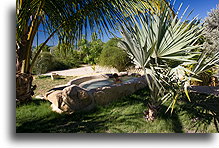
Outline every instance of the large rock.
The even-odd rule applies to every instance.
[[[63,111],[61,107],[63,103],[62,90],[58,90],[50,92],[45,95],[45,99],[50,101],[52,103],[51,108],[52,106],[53,111],[55,111],[59,113],[62,113]]]
[[[63,104],[68,106],[69,107],[64,107],[64,105],[61,109],[64,111],[78,111],[89,110],[89,109],[94,107],[94,101],[92,95],[89,94],[89,92],[82,88],[78,87],[78,86],[73,84],[73,85],[70,86],[65,88],[63,91]]]
[[[56,90],[46,95],[46,100],[48,100],[53,104],[52,106],[54,111],[61,112],[69,112],[69,113],[77,111],[89,110],[89,109],[94,107],[94,101],[92,97],[87,91],[82,88],[81,88],[76,85],[71,85],[66,87],[62,90]]]

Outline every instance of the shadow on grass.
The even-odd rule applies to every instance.
[[[19,133],[104,133],[108,131],[108,128],[114,128],[110,126],[117,124],[118,125],[125,122],[130,125],[139,125],[138,121],[135,122],[131,119],[131,121],[128,121],[128,119],[133,118],[137,116],[142,117],[142,114],[137,113],[133,114],[127,114],[124,116],[120,116],[119,114],[115,115],[111,115],[110,112],[105,112],[102,116],[98,109],[96,110],[91,111],[93,112],[86,113],[80,112],[82,113],[75,113],[71,115],[63,114],[58,114],[54,113],[48,114],[48,116],[44,118],[41,118],[37,120],[33,120],[28,122],[23,123],[22,125],[16,128],[16,132]],[[124,129],[118,129],[117,132],[123,133],[127,132],[122,130]],[[51,120],[51,117],[55,117],[53,118]],[[55,116],[53,115],[56,114]]]
[[[118,110],[121,107],[128,107],[133,104],[138,103],[145,103],[145,98],[144,100],[145,95],[144,91],[139,91],[134,94],[112,103],[110,105],[103,107],[98,107],[89,112],[80,112],[74,113],[70,115],[66,114],[59,114],[52,112],[50,108],[47,109],[48,113],[44,116],[39,117],[35,119],[31,117],[32,121],[26,121],[22,123],[18,126],[16,128],[16,132],[19,133],[75,133],[79,133],[77,132],[86,133],[94,133],[98,132],[99,133],[108,131],[108,126],[117,123],[119,124],[128,119],[137,117],[142,118],[143,113],[138,113],[132,114],[128,113],[124,115],[121,115],[119,111],[118,114],[112,114],[115,106]],[[42,104],[43,100],[31,100],[33,101],[27,103],[26,105],[28,104],[32,104],[33,106],[37,106],[41,104]],[[37,116],[38,115],[40,111],[36,111]],[[24,103],[23,105],[20,105],[25,107]],[[18,121],[22,122],[22,119]]]
[[[176,109],[175,112],[174,110],[172,114],[169,112],[166,113],[166,111],[168,108],[167,106],[161,105],[158,116],[158,118],[164,120],[166,123],[167,125],[168,123],[171,124],[172,130],[176,133],[183,133],[183,128],[181,120],[180,121],[179,116],[176,112]]]
[[[75,113],[71,115],[63,114],[57,114],[52,112],[51,114],[48,114],[48,118],[43,118],[36,120],[35,120],[28,122],[23,123],[21,126],[17,127],[16,132],[19,133],[26,133],[24,132],[33,133],[75,133],[79,132],[86,133],[95,133],[97,129],[98,131],[102,129],[100,128],[104,128],[104,123],[106,122],[101,116],[93,117],[89,117],[87,113]],[[52,116],[53,116],[53,118],[49,118]],[[56,114],[55,116],[52,114]],[[98,120],[101,119],[103,120]]]
[[[176,133],[183,133],[183,128],[181,120],[180,121],[179,116],[177,112],[175,110],[171,115],[168,111],[166,114],[166,111],[168,107],[164,105],[160,105],[160,107],[158,115],[158,119],[155,120],[163,120],[167,123],[165,124],[171,124],[171,126],[172,130]],[[149,97],[145,98],[145,96],[150,96],[149,91],[149,89],[145,89],[147,90],[142,90],[137,92],[134,96],[136,96],[135,100],[141,101],[143,101],[145,107],[146,106],[147,106],[149,102],[148,98]],[[143,100],[142,99],[142,97],[146,99]],[[142,114],[139,115],[142,116]]]
[[[186,102],[180,105],[181,110],[187,112],[185,113],[189,114],[192,121],[192,126],[197,128],[196,129],[195,132],[200,131],[200,130],[205,131],[207,127],[208,126],[213,123],[217,132],[219,132],[219,97],[212,95],[208,95],[195,93],[191,93],[191,101],[190,103],[187,99],[183,100]],[[205,125],[202,128],[204,129],[198,129],[201,128],[201,125]]]
[[[28,103],[29,104],[40,107],[40,105],[44,104],[46,112],[41,116],[37,116],[43,111],[39,110],[35,112],[36,118],[33,118],[33,114],[30,114],[30,120],[24,120],[26,116],[19,118],[20,125],[16,128],[16,133],[84,133],[101,133],[105,132],[116,133],[139,132],[137,131],[143,132],[148,131],[143,128],[149,128],[152,126],[164,126],[158,123],[161,121],[164,121],[166,125],[162,128],[164,129],[158,128],[164,131],[172,131],[176,133],[183,133],[185,128],[183,127],[179,112],[184,112],[188,113],[191,118],[199,119],[194,123],[206,124],[211,124],[213,120],[217,120],[214,122],[218,123],[219,107],[219,98],[216,97],[200,96],[199,95],[191,96],[192,102],[184,102],[178,105],[178,106],[171,116],[170,113],[165,113],[168,107],[163,105],[160,108],[157,121],[153,123],[147,123],[143,118],[143,111],[147,107],[149,93],[145,90],[141,90],[129,96],[123,98],[104,107],[98,107],[89,112],[80,112],[69,115],[67,114],[59,114],[52,112],[49,107],[49,103],[42,100],[34,100]],[[195,124],[194,127],[199,127],[199,124]],[[159,130],[155,130],[159,132]],[[152,132],[152,130],[148,130]],[[24,111],[25,114],[25,108]]]

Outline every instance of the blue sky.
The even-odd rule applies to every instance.
[[[191,11],[193,8],[194,10],[192,14],[194,16],[198,15],[199,13],[199,18],[200,18],[204,19],[207,15],[207,14],[212,8],[216,8],[216,5],[219,4],[219,0],[176,0],[176,3],[174,8],[179,8],[177,7],[181,4],[179,3],[183,3],[182,10],[184,10],[188,5]]]
[[[183,10],[188,6],[189,6],[189,10],[194,10],[192,14],[189,18],[190,19],[192,19],[194,16],[199,15],[198,17],[202,19],[204,19],[211,10],[211,9],[216,8],[216,5],[219,4],[219,0],[176,0],[176,2],[174,6],[175,9],[179,9],[178,8],[181,3],[183,4],[181,10]],[[47,35],[41,32],[39,32],[39,37],[38,44],[40,44],[46,40]],[[57,37],[55,37],[49,41],[48,44],[48,45],[53,46],[53,45],[57,45],[58,41]],[[107,42],[109,39],[105,34],[104,37],[100,39],[102,39],[102,41]],[[37,39],[35,38],[33,45],[36,46],[37,44]],[[120,34],[115,34],[118,35]]]

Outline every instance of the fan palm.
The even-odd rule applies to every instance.
[[[130,14],[135,14],[144,9],[142,3],[146,4],[148,1],[140,0],[135,1],[133,0],[101,0],[103,1],[95,0],[16,0],[16,23],[17,21],[16,30],[16,72],[17,70],[16,79],[16,90],[17,96],[15,97],[19,100],[25,100],[29,99],[33,93],[32,82],[32,75],[31,77],[32,68],[38,56],[43,48],[50,39],[56,34],[59,38],[60,42],[72,42],[80,38],[85,31],[86,35],[88,30],[92,32],[102,30],[106,31],[115,28],[114,24],[121,24],[126,18]],[[33,57],[31,49],[32,47],[33,41],[38,31],[39,25],[43,25],[47,32],[49,32],[49,36],[41,46]]]
[[[201,46],[196,44],[198,39],[201,34],[202,29],[197,25],[193,25],[193,21],[186,23],[186,20],[182,21],[183,17],[186,12],[186,9],[181,18],[178,15],[178,11],[175,16],[173,16],[166,5],[162,5],[162,10],[156,14],[144,14],[139,17],[133,16],[131,17],[133,24],[130,23],[129,26],[121,27],[121,34],[123,37],[119,45],[126,50],[134,61],[137,66],[141,67],[145,71],[145,75],[151,92],[151,103],[148,108],[151,108],[147,114],[153,115],[156,110],[157,106],[162,102],[172,98],[172,102],[169,107],[173,107],[176,101],[180,94],[178,89],[184,87],[185,82],[180,81],[178,77],[173,73],[173,69],[185,62],[193,63],[197,61],[191,59],[198,54],[193,51]],[[170,66],[169,62],[175,62],[174,67]],[[150,119],[154,119],[154,117],[149,117]]]

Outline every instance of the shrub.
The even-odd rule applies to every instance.
[[[107,47],[109,48],[104,48],[101,53],[99,59],[99,65],[103,66],[107,66],[116,68],[119,71],[124,71],[130,64],[131,63],[129,58],[128,57],[127,53],[122,49],[118,47]]]
[[[35,66],[34,64],[33,72],[37,74],[40,74],[45,73],[54,69],[55,58],[48,52],[42,52],[36,61]]]
[[[57,63],[55,67],[55,70],[59,70],[71,68],[78,67],[82,62],[82,60],[81,60],[79,52],[75,50],[73,46],[69,44],[59,44],[57,47],[53,48],[52,54],[55,58],[57,62],[55,63]]]
[[[60,66],[56,64],[55,69],[56,70],[62,70],[72,68],[79,67],[80,63],[77,59],[73,58],[69,59],[56,59],[57,63],[61,64],[60,65]]]
[[[67,58],[67,59],[58,58],[54,56],[48,52],[42,52],[36,61],[36,62],[33,68],[33,73],[38,74],[42,74],[50,71],[59,70],[70,69],[68,68],[78,67],[79,65],[77,59],[71,58],[72,59]]]

